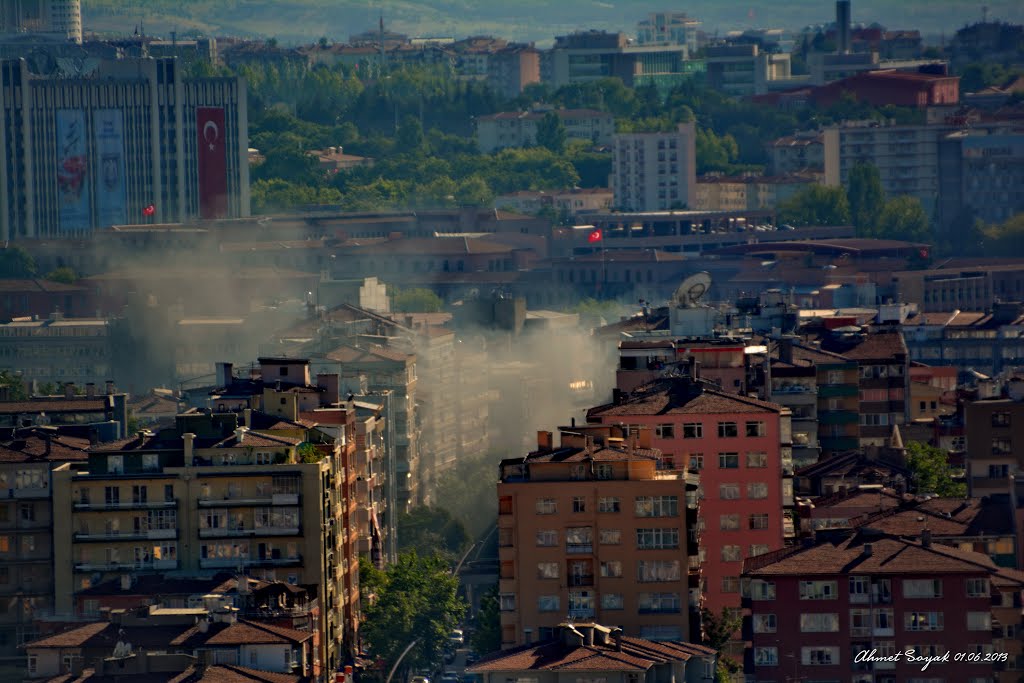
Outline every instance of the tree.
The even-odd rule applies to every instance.
[[[719,652],[717,678],[728,680],[728,676],[740,667],[730,658],[721,654],[726,645],[732,641],[736,633],[742,625],[742,617],[740,612],[732,608],[723,607],[719,615],[715,615],[709,608],[701,608],[702,639],[704,644]]]
[[[400,515],[397,521],[399,545],[399,552],[414,552],[428,556],[437,555],[453,565],[469,545],[471,538],[462,522],[454,518],[450,512],[444,509],[420,506]]]
[[[45,277],[46,280],[54,282],[58,282],[66,284],[72,284],[79,279],[78,275],[72,268],[64,266],[66,267],[60,267],[48,273]]]
[[[559,116],[554,111],[550,111],[545,114],[537,125],[536,136],[536,142],[538,146],[544,147],[557,154],[562,154],[565,149],[567,138],[566,130]]]
[[[889,200],[885,205],[878,219],[878,226],[876,236],[881,238],[921,242],[929,240],[931,235],[929,227],[929,220],[919,199],[915,197],[903,195]]]
[[[443,308],[444,302],[439,296],[429,289],[421,288],[411,288],[403,290],[396,289],[392,296],[392,309],[397,312],[440,312]]]
[[[981,237],[985,255],[994,256],[998,255],[1016,257],[1024,255],[1024,213],[1018,213],[1000,225],[986,226],[978,224],[975,228]]]
[[[496,584],[481,597],[479,610],[477,614],[477,620],[476,629],[471,638],[471,644],[474,651],[480,654],[486,654],[500,650],[502,641],[500,614],[500,608],[498,596],[498,586]]]
[[[811,185],[780,204],[778,210],[780,222],[796,225],[808,225],[829,226],[850,224],[850,210],[845,191],[842,187],[830,187],[819,185]]]
[[[944,450],[919,442],[908,442],[906,448],[907,466],[911,473],[911,489],[917,494],[934,493],[940,496],[959,497],[965,497],[967,493],[966,484],[953,481],[950,473],[948,461],[948,453]]]
[[[501,456],[489,455],[481,457],[458,460],[453,468],[439,477],[437,481],[435,498],[440,501],[444,501],[445,510],[450,513],[452,518],[463,524],[469,535],[478,539],[497,523],[497,501],[493,491],[497,478],[497,465]]]
[[[20,377],[13,375],[9,370],[0,370],[0,387],[6,387],[8,392],[8,398],[15,401],[22,400],[27,400],[29,397],[25,384]]]
[[[885,197],[881,182],[880,173],[875,165],[865,162],[857,162],[849,173],[847,194],[852,221],[858,236],[871,236],[877,231],[880,216],[885,205]]]
[[[449,634],[460,622],[465,612],[465,605],[458,596],[458,578],[452,575],[446,562],[438,557],[422,557],[414,552],[399,555],[398,561],[387,567],[382,576],[367,572],[377,598],[365,611],[366,620],[360,632],[368,643],[371,654],[384,660],[387,667],[392,666],[403,651],[414,640],[418,641],[402,662],[410,668],[432,667],[441,657],[449,642]]]
[[[37,272],[37,266],[31,255],[21,247],[7,247],[0,250],[0,278],[7,279],[22,279],[35,277]]]
[[[423,151],[425,138],[424,132],[422,124],[418,118],[412,115],[405,115],[402,119],[395,136],[396,143],[400,152],[408,154],[415,154]]]

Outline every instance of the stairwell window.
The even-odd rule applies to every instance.
[[[738,427],[736,422],[718,422],[718,434],[719,438],[734,438],[738,437]]]

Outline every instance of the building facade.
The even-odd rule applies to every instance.
[[[788,81],[791,77],[790,54],[762,51],[757,44],[735,44],[709,47],[705,49],[705,60],[709,85],[732,96],[745,96],[763,94],[772,88],[771,83],[775,81]]]
[[[683,473],[658,471],[658,450],[624,443],[622,439],[605,440],[565,431],[558,446],[553,444],[551,432],[539,432],[537,450],[524,457],[503,460],[497,492],[499,503],[498,535],[500,567],[499,593],[503,648],[551,638],[564,619],[614,621],[626,634],[659,640],[690,640],[688,570],[687,485]]]
[[[0,10],[0,34],[31,34],[49,36],[62,40],[80,44],[82,40],[81,0],[15,0],[4,3]]]
[[[971,495],[1009,494],[1011,489],[1011,475],[1019,474],[1024,467],[1024,399],[1018,382],[1011,382],[1011,392],[1008,398],[984,399],[967,403],[965,407],[966,451],[967,482]]]
[[[59,70],[43,76],[31,72],[25,60],[0,61],[4,118],[0,124],[0,154],[5,160],[0,167],[0,235],[4,240],[81,237],[100,227],[147,221],[162,223],[199,218],[235,218],[249,215],[248,134],[245,81],[238,77],[187,79],[173,58],[109,61],[89,60],[75,74]]]
[[[696,201],[696,130],[694,122],[679,125],[677,131],[668,133],[638,133],[616,134],[613,139],[612,184],[615,208],[627,211],[655,211],[692,207]]]
[[[537,129],[548,111],[535,110],[527,112],[502,112],[476,118],[477,144],[482,152],[487,153],[510,147],[531,147],[537,145]],[[614,118],[612,114],[590,109],[555,109],[549,111],[559,117],[568,138],[585,140],[602,145],[609,144],[614,134]]]

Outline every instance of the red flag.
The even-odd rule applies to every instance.
[[[596,229],[588,235],[588,242],[595,243],[593,242],[598,242],[602,240],[602,233],[600,229]]]
[[[155,215],[156,210],[155,205],[151,204],[143,208],[143,213],[146,217]]]
[[[196,107],[197,125],[197,152],[199,191],[199,209],[201,218],[219,218],[226,217],[228,212],[227,176],[225,129],[225,112],[223,107]]]
[[[924,248],[923,248],[919,250],[919,254],[920,258],[925,259],[927,259],[929,254],[928,249]]]

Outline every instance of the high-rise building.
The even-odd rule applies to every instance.
[[[81,237],[98,228],[121,224],[249,216],[248,135],[245,81],[239,77],[187,79],[173,58],[110,61],[86,60],[71,73],[70,61],[62,60],[53,74],[33,74],[25,60],[0,60],[0,108],[0,159],[0,239]]]
[[[626,635],[662,640],[690,640],[689,595],[690,542],[696,510],[688,507],[686,474],[658,470],[660,453],[646,444],[647,436],[631,437],[628,444],[621,438],[573,432],[566,428],[557,447],[550,432],[539,432],[537,450],[523,457],[502,460],[498,488],[499,508],[498,534],[500,569],[499,593],[503,647],[550,639],[567,616],[578,621],[599,620],[618,625]]]
[[[637,23],[637,44],[642,45],[660,44],[679,45],[686,45],[689,55],[694,55],[698,50],[698,30],[701,25],[700,21],[681,12],[663,12],[651,12],[646,19]]]
[[[677,131],[664,133],[627,133],[614,135],[613,150],[612,182],[615,208],[628,211],[654,211],[690,207],[696,201],[696,184],[695,123],[689,122],[678,126]]]
[[[0,5],[0,34],[31,34],[62,39],[76,43],[82,43],[81,0],[5,0]]]

